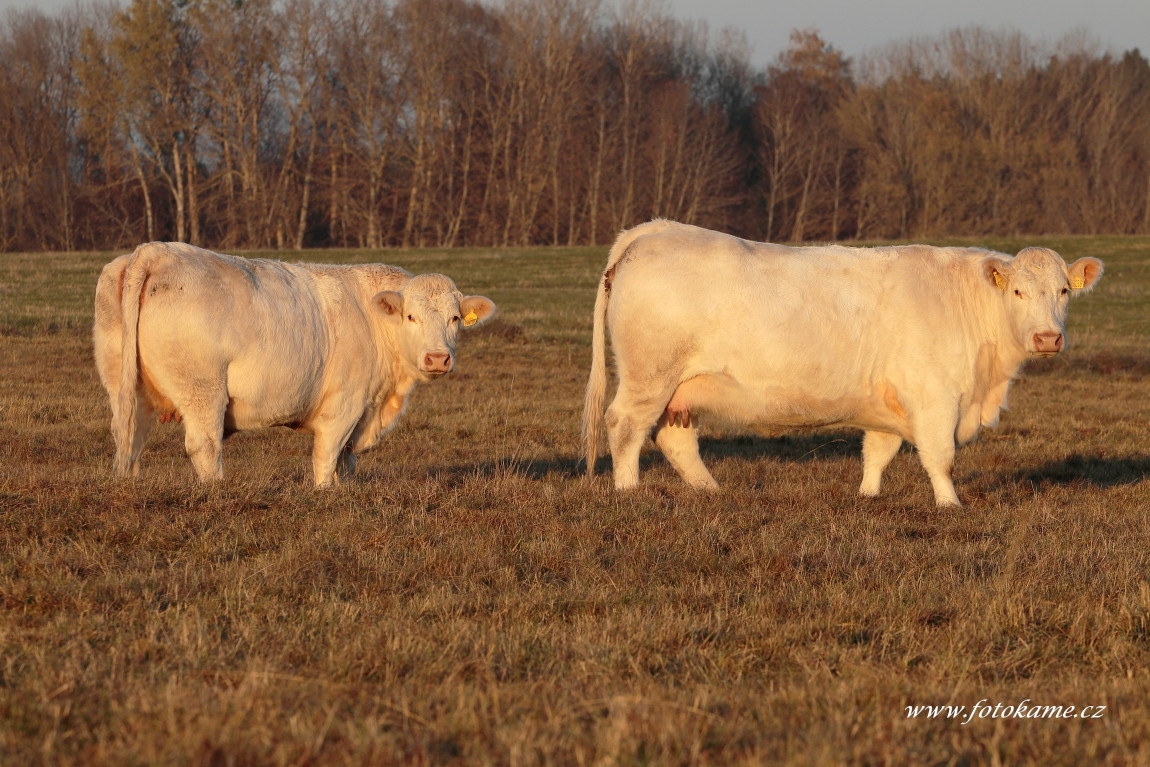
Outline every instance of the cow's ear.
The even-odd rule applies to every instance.
[[[376,294],[372,300],[375,305],[379,307],[382,312],[388,316],[401,317],[403,310],[403,297],[400,293],[393,291],[383,291]]]
[[[996,257],[987,257],[982,262],[982,271],[984,279],[989,283],[1001,291],[1005,291],[1008,283],[1010,268],[1008,263]]]
[[[470,327],[490,319],[496,312],[496,305],[488,298],[481,296],[466,296],[460,300],[460,309],[464,327]]]
[[[1104,270],[1103,262],[1098,259],[1090,257],[1084,257],[1077,260],[1067,268],[1067,275],[1075,294],[1091,290],[1101,277]]]

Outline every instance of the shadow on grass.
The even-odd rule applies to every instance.
[[[741,458],[773,458],[787,462],[799,462],[832,458],[861,457],[861,432],[799,432],[773,437],[746,435],[717,438],[704,438],[700,440],[700,453],[704,460],[734,457]]]
[[[742,435],[717,438],[704,438],[700,440],[700,455],[708,466],[718,460],[733,458],[750,459],[772,458],[785,462],[801,462],[831,458],[861,457],[861,435],[848,433],[811,433],[768,438]],[[511,459],[481,462],[476,464],[455,464],[441,470],[452,476],[477,474],[482,477],[492,477],[505,473],[519,474],[531,480],[555,479],[564,480],[576,480],[586,476],[586,467],[582,455],[544,459]],[[640,456],[640,473],[667,463],[661,452],[648,443],[649,449]],[[595,464],[595,476],[612,474],[612,461],[608,453],[599,455]]]
[[[1086,372],[1103,375],[1123,374],[1138,380],[1150,375],[1150,355],[1136,354],[1122,354],[1104,350],[1093,354],[1075,357],[1071,359],[1048,358],[1029,361],[1025,369],[1025,375],[1029,376],[1057,374],[1066,371]]]
[[[530,480],[574,480],[585,476],[584,464],[581,458],[569,458],[537,459],[532,460],[522,459],[505,459],[467,464],[454,464],[441,469],[431,469],[428,473],[445,473],[451,477],[472,476],[476,475],[486,478],[491,478],[502,475],[521,475]]]
[[[1074,454],[1060,461],[1019,471],[1014,475],[1017,480],[1031,482],[1039,486],[1048,485],[1065,486],[1084,483],[1100,488],[1105,488],[1135,484],[1150,477],[1150,456],[1119,458],[1107,458]]]

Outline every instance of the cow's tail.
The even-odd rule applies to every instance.
[[[611,276],[610,272],[604,272],[599,284],[595,303],[593,320],[592,357],[590,372],[585,394],[582,428],[582,435],[588,477],[593,475],[598,451],[598,445],[606,387],[605,333],[606,315]]]
[[[140,245],[134,252],[125,269],[122,285],[121,302],[121,364],[117,404],[113,432],[116,445],[115,472],[122,477],[134,472],[134,456],[140,446],[134,445],[138,416],[137,408],[139,368],[138,353],[138,328],[142,294],[151,264],[150,249],[148,245]]]
[[[675,225],[671,222],[655,220],[624,231],[618,236],[609,253],[607,264],[600,280],[594,308],[591,367],[585,394],[582,428],[587,474],[593,475],[598,452],[598,448],[607,382],[606,361],[606,328],[608,303],[616,270],[620,262],[627,254],[633,242],[640,236]]]

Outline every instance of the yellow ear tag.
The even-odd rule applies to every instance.
[[[999,289],[1003,291],[1005,290],[1005,283],[1001,275],[996,270],[993,274],[995,282]]]
[[[472,310],[464,317],[463,322],[464,326],[469,327],[473,325],[478,321],[478,317],[476,313]]]
[[[1085,285],[1085,281],[1083,277],[1077,276],[1072,279],[1072,288],[1077,290],[1079,289],[1083,289]]]

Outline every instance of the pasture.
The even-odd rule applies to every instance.
[[[954,478],[964,509],[938,512],[925,473],[908,447],[893,460],[879,499],[861,499],[860,435],[842,430],[766,439],[705,423],[702,453],[724,493],[690,491],[649,444],[639,490],[621,496],[611,490],[608,458],[589,484],[579,463],[579,417],[590,352],[591,307],[606,248],[447,251],[305,252],[301,261],[390,262],[415,272],[440,271],[500,304],[500,317],[461,339],[457,373],[418,389],[397,429],[361,459],[355,480],[328,491],[310,487],[310,437],[283,428],[239,434],[225,443],[223,483],[196,485],[177,423],[154,428],[138,481],[113,480],[109,407],[91,361],[92,296],[99,270],[114,254],[0,256],[0,762],[15,764],[359,765],[404,764],[736,765],[741,764],[1130,764],[1150,758],[1150,238],[1080,237],[978,242],[1011,252],[1028,243],[1050,245],[1067,259],[1095,255],[1107,263],[1100,287],[1071,305],[1067,353],[1024,368],[999,426],[958,451]],[[1093,706],[1092,718],[907,717],[910,706]]]

